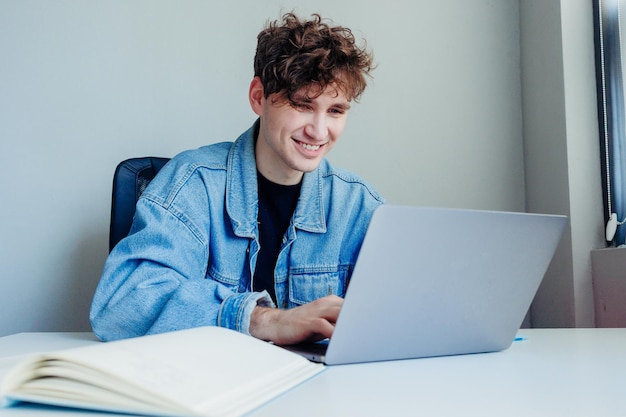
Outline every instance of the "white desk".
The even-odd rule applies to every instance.
[[[451,416],[565,416],[569,417],[626,416],[626,329],[534,329],[519,331],[527,339],[515,342],[508,350],[496,353],[329,367],[326,371],[255,411],[253,416]],[[95,342],[92,335],[77,333],[25,333],[0,338],[0,378],[24,353],[52,350]],[[1,417],[60,417],[111,416],[104,414],[29,406],[0,409]]]

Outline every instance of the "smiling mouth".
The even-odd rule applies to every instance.
[[[322,145],[313,145],[307,144],[303,142],[297,141],[298,144],[305,149],[309,151],[316,151],[320,149]]]

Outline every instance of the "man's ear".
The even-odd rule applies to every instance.
[[[264,88],[262,83],[259,77],[255,76],[252,80],[250,84],[249,91],[249,99],[251,107],[255,114],[261,116],[263,112],[264,94]]]

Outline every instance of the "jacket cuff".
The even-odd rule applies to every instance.
[[[225,299],[220,308],[217,318],[217,325],[221,327],[232,329],[250,336],[249,330],[251,314],[256,306],[276,307],[268,293],[265,291],[262,292],[238,293],[233,295]]]

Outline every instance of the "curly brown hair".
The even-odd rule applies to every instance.
[[[254,63],[254,74],[260,78],[263,85],[265,98],[275,93],[291,102],[295,102],[295,94],[303,89],[314,97],[322,93],[327,85],[334,85],[346,95],[348,99],[357,101],[367,85],[366,78],[373,68],[373,56],[365,47],[357,45],[351,29],[339,26],[330,26],[317,14],[313,14],[311,20],[301,20],[293,13],[287,13],[279,20],[270,23],[259,34]]]

